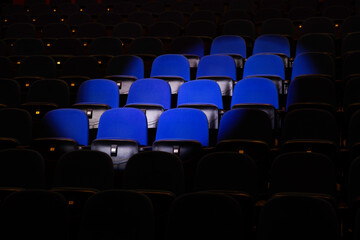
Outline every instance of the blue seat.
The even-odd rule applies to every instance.
[[[88,118],[82,110],[70,108],[59,108],[47,112],[42,119],[41,124],[41,131],[38,137],[33,140],[30,146],[31,148],[40,152],[47,161],[52,161],[56,162],[62,154],[79,149],[88,145],[89,135],[89,123]]]
[[[190,81],[190,67],[189,62],[186,57],[180,54],[165,54],[159,56],[155,58],[152,65],[150,77],[153,78],[158,78],[167,81],[170,85],[172,94],[177,94],[180,86],[185,82]]]
[[[271,119],[272,123],[272,128],[275,129],[279,127],[279,117],[277,111],[279,108],[279,97],[278,90],[275,84],[270,80],[266,78],[257,77],[247,78],[240,81],[235,85],[233,94],[231,102],[231,109],[242,108],[254,108],[262,110],[268,114]]]
[[[182,160],[196,157],[198,153],[202,152],[203,148],[209,146],[209,134],[208,121],[206,116],[200,109],[184,108],[177,108],[166,111],[160,116],[156,133],[156,137],[152,147],[153,151],[163,151],[172,153],[179,156]]]
[[[221,54],[214,55],[208,55],[201,58],[197,70],[196,79],[210,79],[216,81],[219,85],[221,89],[222,96],[231,96],[232,94],[234,82],[237,80],[236,64],[233,58],[227,55]]]
[[[89,129],[93,129],[98,127],[100,117],[102,113],[111,108],[119,108],[119,92],[117,84],[114,81],[106,79],[92,79],[86,81],[81,84],[78,90],[76,100],[72,107],[82,110],[85,112],[89,119]]]
[[[165,81],[160,79],[151,78],[137,79],[130,87],[126,105],[124,107],[132,107],[141,109],[146,112],[146,115],[148,123],[148,128],[156,128],[158,121],[160,115],[166,110],[171,108],[171,89],[169,83]]]
[[[83,111],[77,109],[65,108],[60,109],[56,109],[49,112],[43,117],[42,124],[42,134],[44,137],[57,138],[65,138],[75,140],[78,145],[87,146],[88,144],[88,119],[86,115]]]
[[[285,66],[282,58],[275,54],[256,54],[258,55],[253,55],[249,57],[245,63],[243,75],[243,78],[254,77],[263,77],[268,78],[273,81],[276,85],[280,94],[286,93],[284,81],[285,79]]]
[[[335,76],[335,65],[333,57],[327,53],[315,52],[308,52],[297,55],[294,60],[293,65],[291,76],[291,81],[296,77],[302,75],[310,75],[308,74],[314,75],[323,76],[328,78],[334,80]]]
[[[114,167],[118,169],[124,169],[128,159],[139,151],[139,147],[147,146],[147,122],[146,115],[140,109],[132,108],[115,108],[105,111],[101,116],[97,133],[96,139],[93,140],[91,144],[91,149],[101,151],[107,153],[113,159]]]
[[[258,36],[255,40],[253,50],[253,55],[266,53],[269,54],[275,54],[281,56],[284,61],[285,66],[286,68],[290,67],[290,66],[291,48],[290,43],[287,37],[284,36],[279,34],[265,34]]]
[[[215,81],[209,80],[199,80],[186,82],[179,88],[177,106],[179,108],[196,108],[202,110],[206,115],[208,119],[209,123],[209,129],[218,129],[220,119],[220,115],[219,111],[223,110],[223,102],[220,87]]]
[[[112,58],[108,63],[105,72],[105,78],[110,79],[116,82],[119,88],[120,95],[127,95],[130,87],[133,82],[138,79],[144,78],[144,64],[143,59],[135,55],[119,55]]]
[[[245,39],[243,37],[236,35],[221,35],[213,39],[212,44],[211,42],[210,54],[225,54],[230,56],[233,57],[236,63],[237,71],[237,79],[241,79],[242,77],[242,73],[245,59],[247,58],[247,48]]]

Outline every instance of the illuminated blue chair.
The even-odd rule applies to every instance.
[[[89,132],[89,121],[87,115],[82,110],[71,108],[59,108],[47,112],[42,119],[41,124],[42,129],[41,130],[40,137],[34,139],[30,147],[40,152],[46,160],[56,161],[63,153],[73,151],[80,148],[88,146]]]
[[[258,171],[258,190],[260,195],[267,194],[267,187],[269,164],[270,149],[274,146],[275,143],[271,120],[268,114],[258,109],[240,108],[238,109],[232,109],[226,112],[221,118],[219,128],[216,147],[217,151],[222,152],[235,152],[248,155],[255,161]]]
[[[179,108],[196,108],[202,110],[206,115],[208,119],[209,123],[209,129],[218,129],[219,121],[219,111],[223,110],[223,104],[221,92],[219,85],[215,81],[209,80],[197,80],[187,82],[179,88],[177,106]]]
[[[159,56],[155,58],[152,65],[150,77],[153,78],[158,78],[167,81],[170,85],[172,94],[177,94],[180,86],[185,82],[190,81],[190,67],[189,62],[186,57],[180,54],[165,54]]]
[[[222,35],[213,39],[212,44],[211,42],[210,54],[224,54],[229,55],[234,58],[238,72],[239,79],[244,65],[244,61],[247,57],[247,48],[245,39],[243,37],[236,35]]]
[[[107,153],[113,159],[114,167],[120,169],[124,169],[128,159],[139,151],[139,146],[147,146],[147,122],[146,115],[140,109],[130,108],[116,108],[114,109],[109,109],[103,113],[100,119],[99,126],[96,139],[93,140],[91,144],[91,149],[101,151]]]
[[[230,56],[223,54],[217,54],[213,55],[208,55],[201,58],[197,70],[196,79],[208,79],[216,81],[219,85],[221,89],[222,96],[231,96],[232,94],[234,82],[237,80],[236,64],[234,59]]]
[[[144,64],[143,59],[135,55],[118,55],[109,60],[106,69],[104,78],[113,80],[118,84],[119,90],[120,95],[127,95],[130,87],[133,82],[138,79],[144,78]]]
[[[285,78],[285,66],[282,58],[275,54],[256,54],[258,55],[253,55],[249,57],[245,63],[243,74],[243,78],[256,77],[263,77],[268,78],[274,82],[278,88],[279,94],[283,94],[285,90],[285,86],[284,82]]]
[[[197,153],[202,152],[203,147],[207,147],[209,144],[209,134],[208,121],[206,116],[200,109],[184,108],[175,108],[167,111],[162,114],[159,119],[155,140],[152,147],[152,150],[169,152],[179,156],[183,160],[195,157]]]
[[[106,79],[92,79],[86,81],[81,84],[78,90],[77,95],[76,102],[72,107],[83,110],[89,118],[89,129],[97,128],[98,126],[100,117],[102,113],[111,108],[119,108],[119,92],[117,84],[114,81]]]
[[[291,81],[296,77],[302,75],[314,75],[323,76],[334,80],[335,76],[335,65],[334,60],[332,56],[326,53],[316,52],[308,52],[297,55],[294,60],[293,65],[291,76]]]
[[[168,82],[160,79],[151,78],[137,79],[130,87],[126,105],[124,107],[131,107],[141,109],[145,111],[148,123],[148,128],[156,128],[159,117],[164,111],[171,108],[171,88]]]
[[[268,54],[272,54],[279,55],[284,60],[285,68],[289,67],[289,63],[291,55],[291,48],[289,40],[287,37],[279,34],[264,34],[257,37],[254,42],[253,53],[252,52],[253,55],[266,53]]]
[[[240,81],[235,85],[231,103],[231,109],[242,108],[254,108],[259,109],[267,113],[272,121],[272,125],[273,129],[277,128],[278,124],[278,120],[277,111],[279,108],[279,97],[278,90],[275,84],[270,80],[266,78],[256,77],[247,78]]]

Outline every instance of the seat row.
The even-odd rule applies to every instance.
[[[302,237],[314,236],[310,239],[322,238],[339,240],[341,231],[337,213],[330,203],[322,199],[312,197],[291,195],[274,197],[266,203],[259,217],[253,221],[258,221],[258,227],[255,233],[249,231],[248,222],[249,218],[244,211],[244,205],[232,197],[225,194],[210,192],[200,192],[182,195],[174,200],[168,210],[168,214],[159,219],[167,223],[159,223],[156,212],[151,200],[142,193],[126,190],[109,190],[96,193],[87,200],[78,225],[67,222],[68,212],[68,207],[64,198],[61,194],[50,191],[27,190],[13,193],[6,198],[0,208],[2,224],[1,230],[5,234],[11,234],[16,238],[22,238],[28,236],[35,236],[39,239],[47,239],[50,235],[54,239],[64,240],[69,239],[104,239],[104,236],[114,238],[127,236],[133,239],[182,239],[186,236],[191,238],[206,237],[210,239],[215,239],[227,237],[237,237],[248,240],[257,239],[281,239],[298,231]],[[25,231],[19,231],[20,227]]]
[[[191,219],[200,221],[197,217],[206,216],[202,221],[224,221],[223,217],[219,218],[202,212],[214,213],[206,208],[218,209],[217,213],[221,215],[230,213],[234,214],[234,209],[225,210],[235,203],[241,214],[235,218],[224,217],[230,221],[238,224],[233,231],[243,231],[242,236],[252,240],[258,234],[268,236],[283,234],[284,230],[294,231],[294,227],[300,227],[304,231],[312,225],[298,217],[312,216],[319,211],[326,215],[324,219],[333,221],[332,227],[321,229],[322,235],[329,231],[334,239],[339,239],[337,234],[356,229],[355,216],[358,208],[359,182],[359,158],[355,159],[350,169],[349,178],[342,190],[347,196],[343,200],[347,208],[341,210],[338,196],[336,192],[336,181],[332,161],[323,154],[294,152],[279,155],[272,164],[269,181],[271,192],[261,205],[254,205],[258,200],[259,180],[258,163],[250,156],[233,152],[218,152],[207,154],[199,160],[193,175],[193,184],[191,190],[185,190],[184,182],[187,180],[183,174],[190,170],[182,167],[187,165],[171,153],[153,151],[135,154],[129,161],[123,173],[120,187],[114,187],[114,177],[111,158],[106,154],[92,150],[80,150],[68,152],[58,159],[51,189],[44,188],[41,181],[44,177],[44,159],[37,151],[26,149],[9,149],[0,151],[1,176],[0,180],[1,190],[1,219],[7,222],[1,226],[15,227],[8,214],[18,220],[20,214],[29,211],[38,211],[52,203],[61,196],[63,202],[61,214],[70,214],[70,225],[62,225],[60,231],[65,234],[71,228],[72,239],[77,239],[78,231],[87,236],[90,230],[82,232],[83,222],[98,224],[93,217],[89,219],[82,214],[88,214],[87,208],[91,206],[90,201],[97,198],[104,200],[107,208],[113,207],[119,210],[119,206],[130,208],[127,204],[137,204],[136,197],[142,196],[150,203],[153,220],[151,232],[157,235],[157,239],[167,239],[169,221],[177,222],[172,228],[181,226],[188,230]],[[270,211],[272,202],[278,202],[278,207],[284,208],[287,218],[296,217],[299,222],[290,225],[291,229],[281,227],[280,233],[272,229],[277,222],[276,217],[272,215],[265,217],[264,212]],[[187,209],[175,210],[179,201],[187,201]],[[198,234],[212,233],[206,223]],[[174,219],[172,213],[179,210],[178,214],[190,217],[187,222],[179,215]],[[36,219],[42,213],[38,212],[33,217],[32,223],[37,224],[43,217]],[[224,234],[223,225],[217,225],[218,234]],[[14,205],[8,205],[11,198],[16,198],[19,202]],[[270,223],[272,233],[262,233]],[[115,220],[97,216],[96,218],[106,222]],[[51,220],[51,232],[58,226]],[[123,202],[129,194],[132,200],[128,203]],[[111,208],[112,212],[101,210],[102,214],[118,212]],[[142,214],[147,211],[137,205],[137,209],[142,209]],[[51,201],[43,195],[56,198]],[[97,227],[95,231],[102,231],[106,229]],[[309,213],[308,206],[315,206]],[[310,234],[316,234],[311,227]],[[21,198],[22,195],[35,197]],[[330,210],[320,211],[323,207]],[[269,216],[269,221],[262,222]],[[21,218],[28,225],[27,219]],[[340,223],[345,227],[340,230]],[[123,231],[113,231],[117,234]],[[16,220],[18,225],[23,223]],[[14,210],[21,210],[15,214]],[[275,212],[282,211],[276,208]],[[27,208],[30,203],[31,210]],[[96,205],[98,210],[101,205]],[[47,217],[45,222],[50,222]],[[226,205],[221,204],[224,200]]]
[[[360,31],[356,23],[359,17],[355,15],[347,17],[341,25],[326,17],[317,16],[313,17],[309,17],[300,22],[295,22],[288,18],[273,17],[263,21],[260,26],[249,19],[230,19],[220,24],[217,24],[207,18],[190,20],[184,25],[175,20],[163,20],[153,21],[145,17],[142,12],[137,12],[136,14],[143,17],[143,20],[130,18],[126,21],[122,21],[111,19],[104,19],[103,22],[94,22],[84,13],[79,13],[74,16],[74,20],[70,19],[55,22],[38,19],[39,22],[44,21],[43,25],[36,25],[36,22],[21,21],[22,17],[15,15],[13,21],[9,17],[2,20],[8,23],[1,28],[2,38],[39,37],[48,37],[50,34],[55,35],[55,30],[58,30],[57,36],[61,37],[89,35],[104,36],[117,36],[126,34],[130,37],[151,35],[149,36],[159,36],[171,38],[178,36],[185,35],[200,36],[209,38],[213,38],[219,35],[243,35],[253,39],[262,34],[280,34],[286,36],[291,40],[296,40],[299,36],[310,33],[326,33],[332,36],[336,39],[341,39],[347,34]],[[164,15],[170,15],[174,18],[175,13],[165,11]],[[115,18],[110,13],[102,17]],[[132,26],[137,30],[132,32],[128,29]],[[56,15],[51,15],[47,17],[56,18]],[[88,31],[92,27],[96,32]],[[109,25],[106,21],[110,22],[112,20],[113,24]],[[175,29],[166,28],[171,27]]]

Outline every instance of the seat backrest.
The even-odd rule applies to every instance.
[[[79,87],[77,94],[76,103],[86,103],[105,104],[112,108],[119,108],[119,89],[115,81],[110,80],[106,79],[92,79],[83,82]]]
[[[112,32],[112,36],[115,37],[139,37],[143,35],[143,28],[141,24],[140,23],[132,22],[123,22],[116,25],[115,26]]]
[[[195,192],[182,195],[175,199],[170,209],[169,215],[168,226],[166,230],[166,239],[180,240],[190,236],[194,239],[203,238],[209,239],[228,238],[236,237],[241,239],[244,235],[244,216],[239,202],[227,195],[218,193],[202,192]]]
[[[30,189],[40,189],[44,187],[45,175],[45,166],[44,159],[40,153],[36,151],[28,149],[8,149],[0,151],[0,187],[16,187]]]
[[[270,194],[289,192],[297,192],[319,194],[326,194],[331,197],[336,198],[336,173],[334,164],[330,158],[323,154],[312,152],[289,152],[277,156],[272,163],[270,171],[270,184],[269,186]]]
[[[5,36],[7,38],[17,38],[32,37],[36,37],[36,33],[35,26],[30,23],[15,23],[8,26],[7,29]]]
[[[294,60],[293,65],[291,76],[291,80],[300,75],[313,74],[319,74],[328,76],[330,78],[334,79],[335,75],[335,65],[334,60],[332,56],[326,53],[316,52],[308,52],[297,55]]]
[[[192,54],[200,56],[198,57],[203,57],[204,55],[204,44],[203,40],[199,37],[195,36],[180,36],[176,38],[175,38],[171,41],[170,48],[170,52],[174,54]]]
[[[243,58],[247,58],[246,45],[246,43],[243,37],[235,35],[222,35],[215,38],[214,38],[211,44],[210,54],[238,54],[242,56]]]
[[[132,54],[153,54],[157,56],[163,54],[164,49],[164,45],[162,41],[157,37],[143,36],[145,37],[138,37],[133,40],[130,45],[129,53]]]
[[[76,38],[65,37],[61,38],[58,38],[53,42],[49,48],[48,53],[51,55],[67,55],[72,56],[81,55],[85,52],[84,51],[81,41]]]
[[[331,35],[335,36],[335,25],[332,19],[322,16],[314,16],[316,17],[311,17],[304,20],[302,25],[301,32],[302,35],[308,33],[327,33]]]
[[[0,137],[11,138],[16,139],[22,145],[28,145],[31,143],[33,136],[32,131],[33,127],[32,122],[32,118],[29,112],[25,110],[18,108],[4,108],[0,110],[0,124],[1,132]]]
[[[189,36],[196,36],[215,37],[217,32],[216,23],[212,22],[213,21],[201,20],[192,20],[194,21],[189,21],[188,23],[184,28],[184,35]]]
[[[294,26],[292,22],[289,18],[287,18],[277,17],[280,15],[272,17],[271,17],[263,21],[261,31],[261,35],[266,34],[277,34],[288,37],[291,41],[294,37],[294,33],[295,34],[294,30]],[[269,8],[272,9],[274,8]]]
[[[287,98],[286,103],[286,110],[289,110],[298,104],[308,104],[309,107],[315,107],[315,104],[320,105],[328,105],[326,107],[329,109],[336,110],[337,106],[336,93],[336,88],[334,82],[328,78],[314,75],[300,75],[291,81],[288,90]],[[321,106],[317,106],[317,108]]]
[[[301,35],[297,41],[295,56],[295,57],[302,53],[309,52],[324,52],[329,54],[335,57],[336,53],[335,52],[335,43],[333,38],[331,35],[324,33],[307,33],[309,34],[305,34]]]
[[[278,34],[264,34],[257,37],[254,42],[253,53],[253,55],[261,53],[280,54],[282,54],[288,57],[291,57],[291,49],[289,40],[285,36]]]
[[[257,198],[257,192],[258,170],[255,161],[250,157],[246,155],[233,152],[216,152],[205,155],[203,158],[201,158],[197,167],[194,179],[194,191],[202,191],[211,190],[240,192],[249,194],[253,198]]]
[[[154,239],[155,225],[154,209],[150,199],[143,194],[134,191],[117,189],[115,190],[108,190],[97,193],[88,199],[83,209],[82,220],[79,227],[78,240],[84,240],[96,236],[100,239],[109,238],[117,238],[117,237],[136,240],[145,239]]]
[[[98,37],[93,40],[90,44],[88,51],[88,54],[93,55],[109,55],[113,56],[120,55],[123,53],[123,48],[121,40],[117,38],[104,36],[105,37]]]
[[[86,76],[90,78],[95,78],[99,77],[100,73],[99,72],[99,66],[98,62],[96,58],[91,56],[73,56],[69,58],[63,63],[62,70],[62,76]]]
[[[223,109],[223,103],[220,86],[214,81],[202,79],[202,80],[190,81],[181,85],[179,89],[177,102],[177,106],[184,104],[210,104],[214,105],[219,109]]]
[[[111,75],[122,75],[133,76],[137,78],[138,79],[144,78],[144,64],[143,60],[139,57],[135,55],[120,55],[112,58],[108,63],[106,71],[106,75],[110,76]]]
[[[107,35],[106,30],[106,28],[104,24],[95,22],[86,22],[88,23],[84,23],[80,24],[78,29],[76,33],[76,37],[81,38],[92,38],[103,37]]]
[[[15,238],[19,239],[29,237],[41,239],[46,239],[50,236],[54,240],[67,239],[69,235],[68,220],[69,215],[67,202],[61,194],[47,190],[24,190],[15,192],[5,198],[0,209],[1,215],[1,232],[9,237],[11,235]],[[22,232],[18,230],[22,228]]]
[[[256,54],[258,55],[253,55],[248,58],[244,65],[243,78],[258,76],[256,77],[265,76],[263,77],[269,76],[273,76],[281,78],[283,80],[285,80],[285,70],[284,63],[281,57],[277,55],[273,54]]]
[[[153,62],[151,70],[150,77],[156,77],[161,78],[161,76],[175,76],[182,77],[185,81],[189,81],[190,79],[190,67],[188,59],[182,55],[178,54],[166,54],[156,57]]]
[[[196,78],[203,77],[215,76],[216,77],[229,77],[234,80],[238,79],[237,78],[236,71],[236,66],[235,62],[233,58],[227,55],[219,54],[215,54],[217,55],[208,55],[201,58],[197,69]]]
[[[260,110],[254,109],[233,109],[226,112],[222,117],[220,121],[219,131],[218,133],[217,142],[225,140],[251,140],[266,142],[269,146],[273,146],[273,134],[271,121],[269,116],[264,112]]]
[[[162,106],[165,109],[171,109],[171,91],[169,83],[160,79],[146,78],[144,79],[139,79],[134,82],[130,87],[126,105],[127,104],[154,104]]]
[[[308,108],[310,109],[295,109],[287,113],[283,121],[282,128],[282,141],[293,140],[327,140],[333,142],[334,144],[338,144],[338,127],[336,119],[332,113],[326,110],[320,109]]]
[[[44,44],[42,40],[37,38],[19,38],[21,39],[17,39],[13,44],[13,47],[11,48],[11,52],[10,54],[14,56],[20,56],[40,55],[44,54],[45,48]]]
[[[139,109],[131,108],[118,108],[114,109],[110,109],[104,112],[100,118],[98,130],[96,139],[110,139],[129,140],[133,140],[137,141],[141,145],[147,146],[147,120],[144,112]]]
[[[256,34],[255,25],[251,20],[247,19],[240,19],[238,20],[231,20],[225,23],[224,24],[222,32],[223,35],[233,35],[246,36],[250,38],[251,39],[255,39]]]
[[[277,109],[279,109],[279,99],[278,90],[275,84],[270,80],[266,78],[256,77],[250,77],[252,78],[247,78],[240,81],[235,85],[233,95],[231,101],[231,107],[237,104],[242,104],[246,103],[255,104],[269,104],[273,106]]]
[[[55,78],[56,76],[56,64],[53,58],[49,56],[43,55],[32,55],[34,56],[29,56],[25,58],[22,60],[18,69],[17,74],[19,76],[31,76],[47,78]]]
[[[148,152],[143,152],[133,155],[128,161],[123,174],[122,183],[122,188],[135,190],[138,189],[168,191],[176,195],[182,195],[185,191],[185,187],[184,172],[182,163],[179,157],[167,152],[155,151],[146,151]]]
[[[111,157],[105,153],[93,150],[77,150],[68,152],[61,156],[58,161],[55,170],[52,185],[52,187],[89,188],[99,190],[111,189],[114,188],[114,174],[113,163]]]
[[[310,238],[313,239],[329,239],[336,240],[340,239],[339,230],[340,226],[337,220],[337,216],[333,206],[327,201],[320,198],[292,195],[284,196],[275,197],[267,201],[260,214],[259,223],[257,230],[257,239],[265,240],[272,239],[285,239],[296,234],[296,239]]]
[[[176,108],[165,111],[160,117],[157,128],[156,136],[156,140],[194,140],[200,142],[204,147],[209,145],[209,138],[208,121],[206,116],[201,110],[188,108]]]
[[[60,108],[47,112],[44,116],[42,120],[42,137],[67,138],[72,139],[76,141],[80,145],[88,145],[89,131],[89,125],[88,118],[85,113],[81,110],[77,109],[65,108]]]
[[[56,79],[44,79],[40,81],[36,81],[29,86],[28,94],[25,102],[40,102],[55,103],[59,107],[68,107],[70,102],[70,92],[68,84],[64,80]]]
[[[21,87],[19,83],[16,80],[8,78],[1,78],[0,81],[0,104],[4,104],[8,107],[19,107],[19,106],[21,102]]]

